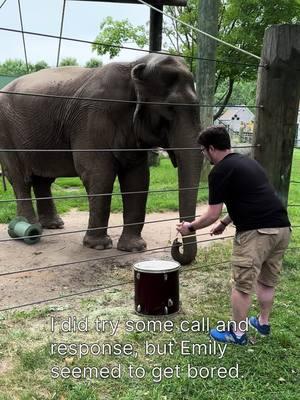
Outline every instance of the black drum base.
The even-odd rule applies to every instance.
[[[138,314],[149,315],[166,315],[178,312],[179,310],[179,270],[168,272],[157,273],[140,272],[136,270],[134,271],[135,291],[135,310]]]

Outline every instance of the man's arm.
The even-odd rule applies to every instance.
[[[183,235],[187,235],[193,233],[193,231],[204,228],[210,225],[216,221],[220,216],[222,211],[223,206],[223,202],[219,204],[209,205],[205,213],[201,216],[190,223],[188,222],[183,221],[182,223],[177,225],[177,231]]]
[[[223,233],[226,228],[232,221],[229,215],[227,215],[221,219],[220,220],[218,224],[214,226],[210,232],[211,235],[218,235]]]

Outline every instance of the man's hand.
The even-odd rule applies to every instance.
[[[223,233],[226,228],[226,225],[220,222],[217,224],[211,229],[210,234],[213,235],[219,235]]]
[[[192,225],[188,222],[183,221],[182,223],[176,225],[176,228],[179,233],[183,236],[187,235],[191,235],[195,233],[189,230],[189,227]]]

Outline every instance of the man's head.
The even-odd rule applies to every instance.
[[[206,158],[207,158],[212,165],[216,164],[224,158],[227,154],[231,153],[231,148],[230,137],[225,127],[221,126],[211,126],[201,132],[198,138],[198,143],[200,146],[201,150]]]

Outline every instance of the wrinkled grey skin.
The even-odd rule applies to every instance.
[[[196,140],[199,131],[198,108],[190,106],[184,107],[104,102],[0,94],[0,148],[33,149],[102,149],[168,147],[197,147]],[[160,55],[149,55],[131,63],[112,63],[100,68],[93,69],[69,67],[44,70],[19,78],[8,85],[2,90],[79,97],[165,102],[172,103],[197,103],[192,75],[181,59]],[[0,152],[0,160],[17,198],[30,198],[32,187],[36,197],[51,197],[51,185],[56,177],[80,176],[88,195],[112,192],[114,180],[118,177],[122,192],[148,191],[149,175],[146,152],[92,152],[10,153]],[[141,235],[145,214],[147,194],[133,195],[123,195],[124,224],[143,223],[135,226],[125,226],[118,243],[118,249],[128,251],[141,251],[147,247]],[[173,165],[178,167],[179,188],[198,186],[202,159],[199,150],[169,152]],[[17,214],[25,217],[32,223],[39,221],[46,228],[61,228],[64,221],[58,216],[52,200],[39,200],[37,204],[38,218],[35,214],[31,201],[21,201],[17,203]],[[109,219],[111,196],[89,198],[89,228],[106,227]],[[86,231],[84,239],[85,246],[97,249],[112,248],[112,242],[107,233],[107,228]],[[192,220],[195,213],[196,191],[180,191],[180,217],[191,216],[185,220]],[[185,246],[184,260],[190,263],[194,258],[196,245]]]

